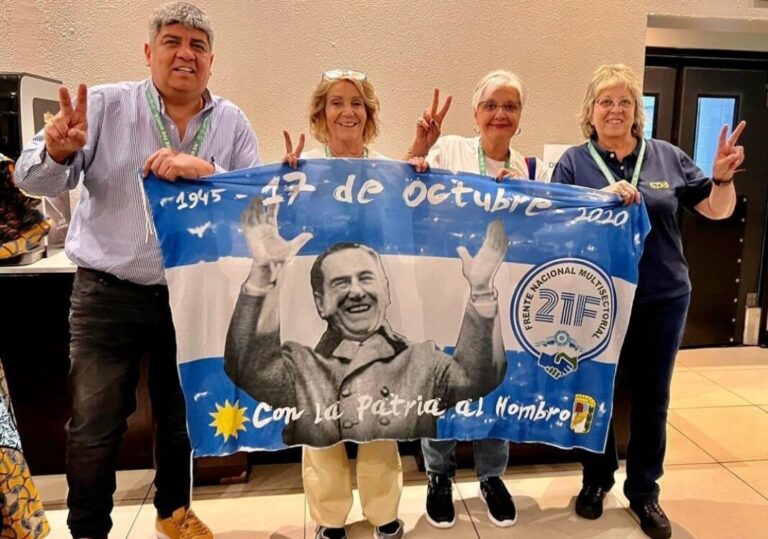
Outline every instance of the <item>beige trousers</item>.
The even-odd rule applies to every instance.
[[[318,449],[303,447],[303,484],[311,516],[319,525],[337,528],[344,526],[353,502],[351,468],[343,442],[327,448]],[[396,441],[382,440],[359,444],[356,463],[356,476],[363,514],[372,525],[379,526],[396,520],[403,481],[401,462]]]

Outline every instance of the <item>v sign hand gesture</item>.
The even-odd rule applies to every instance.
[[[424,157],[440,136],[442,122],[450,107],[453,98],[449,95],[441,107],[439,107],[439,100],[440,92],[436,87],[433,94],[433,99],[431,109],[425,110],[417,122],[417,127],[415,139],[411,147],[411,155],[407,157]]]
[[[718,180],[727,182],[732,180],[737,169],[745,159],[744,146],[737,145],[740,136],[746,126],[746,121],[741,121],[733,131],[730,137],[727,137],[728,125],[724,125],[719,136],[717,149],[714,157],[712,178]]]
[[[719,135],[717,149],[714,157],[712,173],[713,187],[708,197],[697,204],[694,208],[701,214],[711,219],[724,219],[732,215],[736,204],[736,192],[732,181],[734,176],[745,157],[744,147],[736,144],[747,123],[743,121],[736,126],[730,137],[727,137],[728,126],[724,125]]]
[[[303,133],[300,136],[295,151],[293,148],[292,141],[289,133],[284,130],[283,133],[285,142],[286,154],[283,159],[283,163],[286,163],[294,169],[298,169],[298,161],[304,147],[305,141],[305,137]]]
[[[79,84],[77,95],[77,103],[74,108],[67,87],[59,87],[59,98],[60,110],[47,124],[44,130],[44,137],[47,154],[55,161],[62,164],[75,153],[84,147],[87,141],[87,88],[85,84]]]

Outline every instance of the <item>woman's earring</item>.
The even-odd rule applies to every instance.
[[[521,129],[519,126],[515,134],[515,135],[519,135],[521,133]]]

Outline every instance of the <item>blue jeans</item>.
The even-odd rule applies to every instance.
[[[76,274],[71,298],[70,327],[71,336],[69,385],[72,401],[72,416],[67,425],[68,525],[73,537],[106,538],[112,526],[110,515],[113,505],[119,444],[126,429],[126,419],[136,408],[136,394],[141,356],[149,356],[149,391],[156,423],[155,461],[157,470],[154,483],[156,487],[154,502],[161,517],[167,517],[177,508],[189,505],[191,486],[191,449],[186,429],[185,406],[177,369],[175,337],[168,301],[168,291],[166,286],[144,286],[120,280],[109,274],[80,268]]]
[[[509,442],[505,440],[493,439],[474,440],[473,445],[476,476],[481,480],[491,477],[502,476],[506,469],[509,456]],[[451,477],[455,475],[456,465],[455,450],[457,441],[451,440],[435,440],[426,438],[421,441],[422,452],[424,456],[426,472],[431,473],[439,473]]]
[[[657,481],[663,474],[663,465],[666,448],[666,424],[670,395],[670,388],[675,359],[681,342],[690,299],[689,294],[679,297],[633,305],[628,329],[620,356],[618,377],[626,381],[631,394],[630,407],[630,435],[627,453],[627,477],[624,487],[624,493],[630,501],[643,502],[657,500],[660,491]],[[618,458],[612,425],[609,430],[605,453],[580,452],[580,460],[584,466],[583,483],[610,489],[614,483],[614,473],[618,468]]]

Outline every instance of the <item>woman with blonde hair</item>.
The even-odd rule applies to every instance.
[[[627,380],[631,391],[630,434],[624,492],[645,533],[652,538],[671,537],[671,524],[658,502],[660,490],[657,481],[662,476],[666,442],[666,422],[674,361],[681,341],[689,303],[691,287],[677,217],[680,206],[711,219],[724,219],[732,214],[736,200],[733,176],[744,159],[744,149],[736,144],[746,124],[742,121],[728,138],[726,125],[721,130],[714,159],[712,176],[708,177],[682,150],[665,141],[643,138],[645,120],[639,79],[627,66],[603,65],[595,71],[588,85],[579,119],[587,142],[566,151],[553,171],[552,181],[604,190],[618,194],[625,205],[645,201],[652,228],[645,241],[634,302],[618,366],[619,375]],[[599,519],[603,510],[603,499],[613,485],[618,463],[614,435],[610,427],[604,454],[582,452],[583,485],[575,504],[576,513],[586,519]]]
[[[286,151],[285,161],[296,169],[299,158],[385,158],[368,147],[379,132],[379,101],[373,86],[365,74],[357,71],[335,69],[326,71],[314,91],[309,106],[309,126],[311,134],[322,146],[303,153],[304,135],[300,136],[297,147],[293,148],[290,136],[285,131]],[[343,442],[326,448],[304,447],[302,456],[303,484],[311,516],[318,525],[315,539],[346,539],[345,523],[353,501],[351,468]],[[364,515],[374,527],[374,538],[379,539],[400,539],[403,535],[403,522],[396,518],[402,489],[402,467],[397,444],[395,440],[378,440],[357,444],[356,480]]]

